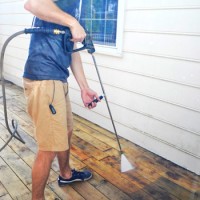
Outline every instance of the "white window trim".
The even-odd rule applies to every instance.
[[[118,0],[118,9],[117,26],[117,32],[116,41],[116,45],[115,47],[104,45],[95,44],[95,47],[96,53],[109,55],[116,56],[122,56],[122,48],[123,42],[124,24],[125,6],[125,0]]]

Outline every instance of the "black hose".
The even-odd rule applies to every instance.
[[[3,74],[3,67],[5,51],[8,44],[11,40],[19,35],[24,34],[24,31],[19,31],[9,37],[5,42],[3,46],[1,51],[0,64],[0,76],[2,87],[3,100],[4,110],[5,121],[6,127],[11,136],[10,137],[7,141],[0,149],[1,152],[8,144],[12,139],[13,138],[15,138],[21,142],[25,144],[24,140],[22,138],[18,132],[17,127],[18,129],[18,124],[16,120],[12,119],[12,124],[13,130],[12,132],[8,122],[7,108],[6,99],[5,84],[5,80]]]

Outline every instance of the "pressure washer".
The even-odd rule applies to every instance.
[[[67,44],[72,37],[71,33],[68,31],[56,29],[36,28],[28,28],[21,31],[15,33],[8,38],[3,45],[1,53],[0,64],[0,76],[2,87],[3,102],[4,110],[4,114],[6,127],[9,133],[10,133],[10,137],[0,149],[1,152],[9,143],[13,138],[15,138],[20,141],[20,142],[25,143],[25,142],[18,132],[18,124],[16,120],[12,118],[11,125],[12,123],[12,128],[10,128],[8,121],[7,106],[6,101],[5,80],[3,74],[3,68],[5,51],[7,46],[12,39],[22,34],[35,34],[39,33],[52,34],[58,35],[62,34],[64,38],[64,49],[66,53],[73,53],[84,50],[87,50],[89,54],[91,54],[94,64],[98,77],[101,87],[104,96],[100,96],[99,99],[105,98],[105,100],[109,114],[110,118],[117,141],[118,144],[121,157],[121,172],[124,172],[129,170],[134,169],[134,167],[128,160],[124,154],[120,143],[118,134],[115,125],[110,108],[107,97],[105,91],[97,65],[95,58],[93,54],[95,50],[91,36],[87,33],[86,37],[82,43],[83,46],[77,49],[70,49]],[[93,102],[98,102],[98,100],[94,98]]]

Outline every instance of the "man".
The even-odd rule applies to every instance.
[[[32,170],[32,200],[44,200],[44,191],[53,159],[57,156],[60,169],[60,175],[58,178],[58,185],[63,186],[75,181],[81,181],[90,179],[92,175],[90,171],[84,171],[82,172],[71,169],[69,164],[70,148],[70,141],[73,129],[72,114],[68,94],[68,85],[67,80],[69,73],[67,68],[70,66],[73,74],[81,90],[81,95],[84,105],[87,107],[95,98],[99,100],[97,93],[90,89],[86,80],[83,69],[79,53],[68,54],[64,51],[62,35],[55,35],[40,33],[32,34],[28,58],[25,66],[24,75],[24,89],[27,100],[27,109],[35,125],[35,134],[38,146],[38,152]],[[36,16],[33,23],[34,27],[56,28],[71,32],[72,36],[71,42],[82,42],[86,36],[84,29],[79,23],[77,19],[80,15],[81,1],[77,0],[27,0],[24,5],[25,9],[29,11]],[[91,103],[90,109],[95,107],[97,103]],[[68,47],[72,44],[69,42]]]

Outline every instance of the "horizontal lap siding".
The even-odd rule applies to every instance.
[[[199,0],[166,1],[148,0],[143,0],[137,1],[127,0],[125,14],[123,39],[122,56],[118,57],[95,53],[96,58],[119,135],[124,137],[163,157],[172,161],[196,173],[200,174],[200,77],[200,29],[199,25],[200,17],[200,4]],[[0,47],[10,34],[31,26],[32,16],[23,9],[23,1],[8,1],[0,0]],[[19,85],[20,85],[29,42],[29,36],[22,35],[12,41],[7,49],[5,60],[5,77]],[[106,106],[105,102],[99,103],[97,107],[92,111],[84,108],[80,97],[79,88],[72,75],[69,79],[70,85],[70,96],[74,112],[107,129],[113,131]],[[102,93],[93,63],[91,58],[86,52],[82,52],[82,58],[84,65],[86,76],[91,87],[100,94]]]
[[[30,27],[31,26],[32,16],[25,11],[23,5],[23,1],[17,0],[1,0],[0,3],[0,50],[2,46],[6,39],[14,33],[22,30],[26,27]],[[29,36],[23,35],[21,35],[11,41],[6,49],[6,51],[4,63],[4,74],[5,78],[17,84],[18,85],[22,85],[22,79],[23,71],[25,60],[27,56],[27,51],[29,43]]]

